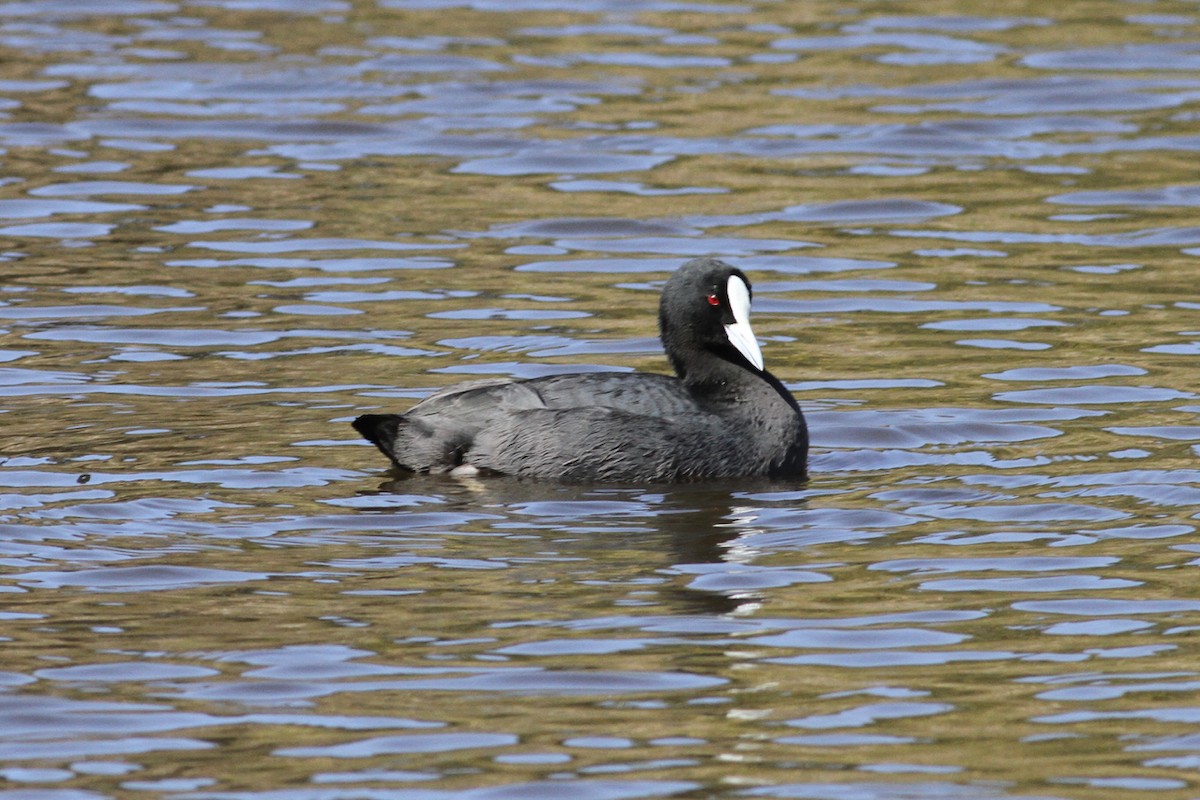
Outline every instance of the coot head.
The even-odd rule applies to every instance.
[[[683,264],[665,284],[660,300],[659,321],[662,341],[669,360],[679,377],[690,383],[704,378],[696,373],[714,365],[714,356],[723,362],[756,372],[763,372],[763,357],[748,320],[752,295],[751,282],[742,271],[717,259],[697,258]]]

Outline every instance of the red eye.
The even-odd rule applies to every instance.
[[[717,294],[713,293],[708,295],[707,300],[710,305],[715,306],[719,306],[721,301]]]

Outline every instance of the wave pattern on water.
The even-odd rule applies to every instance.
[[[22,0],[1,5],[0,197],[0,621],[0,799],[91,800],[145,792],[189,800],[741,797],[885,800],[908,798],[1191,798],[1197,793],[1195,632],[1200,436],[1193,363],[1200,341],[1193,288],[1200,49],[1196,6],[1175,0],[945,13],[945,7],[604,0]],[[812,478],[806,485],[566,486],[394,476],[346,424],[363,411],[400,409],[460,379],[666,368],[655,333],[656,296],[670,270],[696,255],[719,255],[755,281],[755,323],[767,363],[804,406],[813,435]]]

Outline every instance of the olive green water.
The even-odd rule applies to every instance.
[[[964,17],[961,3],[717,3],[506,0],[214,0],[203,2],[31,0],[0,5],[0,690],[0,800],[92,800],[109,797],[260,800],[749,797],[855,800],[1195,797],[1200,790],[1197,537],[1200,199],[1200,10],[1187,2],[1003,4]],[[755,325],[769,367],[797,394],[815,437],[808,485],[544,486],[507,480],[393,479],[347,424],[358,412],[404,409],[433,389],[469,378],[595,368],[665,371],[653,330],[658,290],[669,271],[693,255],[717,255],[743,268],[755,283]]]

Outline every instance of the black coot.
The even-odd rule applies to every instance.
[[[741,271],[714,258],[697,258],[686,263],[669,278],[661,295],[659,317],[661,340],[676,377],[645,373],[582,373],[523,380],[477,381],[443,390],[422,401],[405,414],[369,414],[358,417],[352,425],[403,470],[423,472],[491,472],[552,481],[674,482],[733,477],[805,478],[808,438],[805,420],[793,396],[763,367],[762,356],[748,321],[751,294],[749,281]]]

